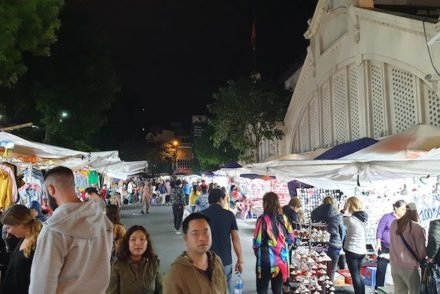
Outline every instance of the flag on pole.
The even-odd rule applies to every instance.
[[[254,15],[252,27],[251,37],[250,41],[252,49],[255,51],[256,47],[256,27],[255,16],[255,12]]]

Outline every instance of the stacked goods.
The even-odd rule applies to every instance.
[[[292,293],[329,294],[334,294],[335,289],[332,282],[330,281],[329,274],[331,270],[331,260],[325,252],[318,253],[317,251],[301,247],[294,251],[292,258],[292,263],[290,267],[290,292],[286,293]]]

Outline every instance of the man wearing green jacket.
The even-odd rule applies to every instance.
[[[209,250],[212,244],[210,226],[208,217],[201,213],[191,213],[183,222],[182,227],[187,250],[180,255],[173,263],[169,272],[166,276],[163,284],[164,288],[164,294],[183,294],[187,293],[196,294],[227,294],[227,285],[226,278],[221,260],[214,252]]]

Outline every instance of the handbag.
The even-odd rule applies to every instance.
[[[424,294],[439,294],[440,292],[440,268],[438,264],[432,263],[427,263],[427,264],[423,273],[422,272],[421,293]]]

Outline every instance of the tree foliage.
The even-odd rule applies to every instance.
[[[237,161],[239,153],[239,151],[235,149],[227,142],[221,143],[218,147],[214,146],[214,142],[211,138],[215,130],[210,126],[204,131],[202,136],[195,139],[194,144],[194,149],[195,157],[198,163],[197,167],[201,170],[217,170],[219,166],[229,161]]]
[[[169,173],[171,170],[171,159],[172,155],[171,153],[170,146],[161,142],[147,142],[144,140],[134,138],[126,141],[119,147],[120,151],[120,155],[122,160],[132,161],[135,160],[146,160],[148,163],[148,170],[153,176],[157,175],[161,173]]]
[[[63,5],[63,0],[39,0],[13,1],[0,1],[0,86],[12,86],[18,81],[19,77],[25,73],[27,68],[23,59],[23,55],[27,53],[37,56],[50,56],[50,45],[56,41],[56,32],[61,24],[58,18],[59,11]]]
[[[229,143],[234,148],[240,151],[241,158],[246,160],[245,155],[249,153],[253,154],[253,160],[259,161],[257,150],[262,139],[274,140],[282,138],[283,132],[275,127],[276,125],[283,120],[289,97],[287,93],[283,90],[271,83],[259,79],[255,76],[251,76],[235,81],[228,81],[227,86],[221,88],[213,96],[215,102],[209,106],[209,112],[215,116],[209,121],[214,130],[212,137],[214,146],[218,147],[225,143]]]
[[[28,74],[12,89],[6,89],[0,94],[9,105],[8,113],[13,113],[16,122],[24,113],[29,117],[25,120],[31,120],[44,130],[44,142],[51,144],[88,151],[93,149],[94,137],[107,118],[107,112],[116,98],[119,90],[119,85],[107,51],[105,41],[92,23],[91,15],[88,15],[83,2],[70,1],[66,3],[60,15],[62,26],[59,33],[59,41],[52,47],[52,55],[48,58],[35,57],[30,59]]]

